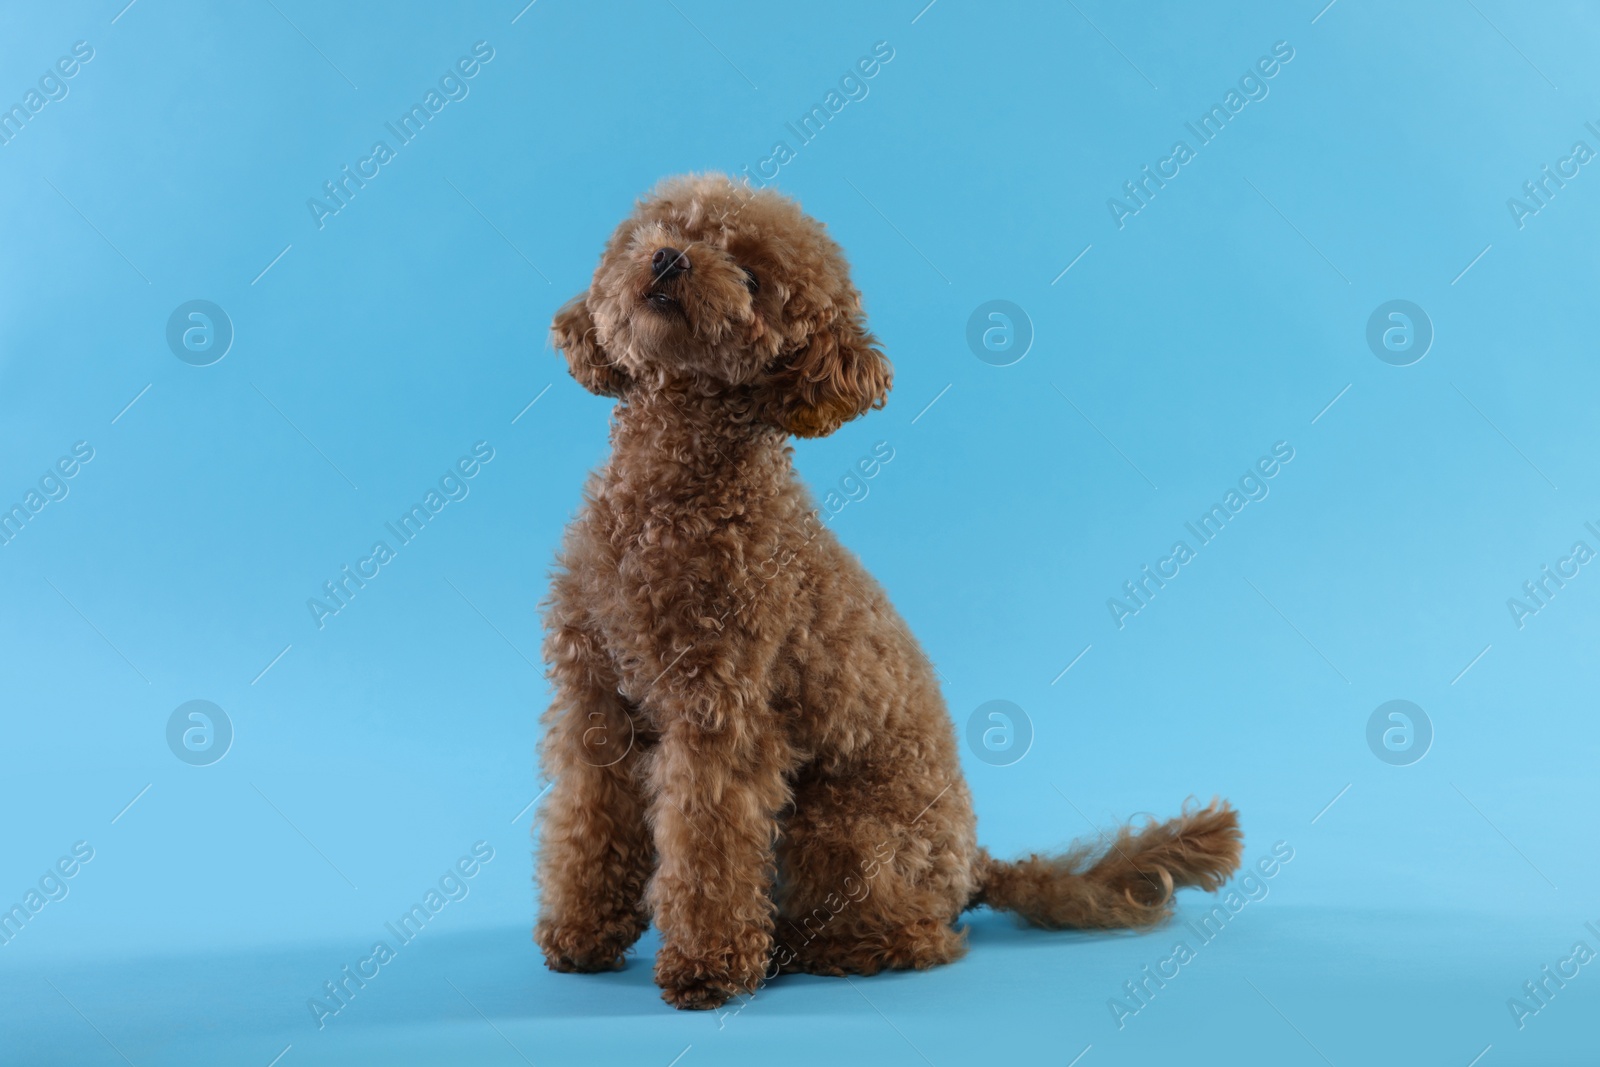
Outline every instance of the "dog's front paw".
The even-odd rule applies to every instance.
[[[633,929],[581,928],[570,924],[551,922],[541,919],[534,929],[534,939],[542,951],[548,967],[553,971],[590,973],[621,970],[625,964],[624,954],[638,934]]]
[[[693,957],[670,945],[663,945],[656,955],[655,980],[662,990],[662,999],[675,1008],[686,1010],[707,1010],[717,1008],[734,996],[754,993],[764,976],[768,959],[768,947],[764,940],[761,945],[742,950],[730,948]]]

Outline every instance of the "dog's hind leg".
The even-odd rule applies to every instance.
[[[597,971],[621,968],[624,954],[649,924],[643,896],[655,857],[638,776],[641,757],[631,710],[617,691],[617,682],[603,653],[586,633],[571,627],[554,629],[545,645],[556,693],[545,718],[546,732],[540,748],[543,769],[554,785],[541,808],[537,880],[540,890],[540,916],[533,935],[551,968],[560,971]]]
[[[966,783],[944,780],[931,771],[896,775],[902,787],[889,790],[855,776],[847,780],[816,778],[799,784],[794,814],[786,824],[780,848],[781,882],[775,963],[779,969],[829,975],[872,974],[885,969],[923,969],[954,961],[966,952],[965,936],[952,925],[977,886],[974,826]],[[909,781],[925,788],[903,788]]]

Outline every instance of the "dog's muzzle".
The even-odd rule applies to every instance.
[[[666,281],[689,271],[691,266],[686,253],[670,247],[660,247],[652,254],[651,265],[654,276],[657,281]]]

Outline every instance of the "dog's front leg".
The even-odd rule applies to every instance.
[[[658,865],[647,895],[662,939],[654,974],[667,1002],[678,1008],[711,1009],[737,994],[754,993],[766,970],[772,947],[773,907],[770,895],[778,812],[787,799],[782,757],[773,733],[747,721],[726,722],[717,729],[679,718],[665,732],[651,764],[652,812]]]
[[[621,968],[624,954],[647,926],[643,891],[654,859],[638,768],[640,758],[629,707],[618,693],[616,679],[596,641],[576,627],[556,627],[545,645],[555,692],[545,719],[546,731],[541,747],[542,764],[553,785],[538,815],[541,839],[537,877],[541,890],[541,911],[534,936],[551,968],[560,971],[597,971]]]

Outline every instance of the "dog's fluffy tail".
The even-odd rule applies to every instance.
[[[1213,891],[1223,885],[1238,867],[1243,848],[1236,812],[1226,803],[1215,799],[1207,806],[1188,805],[1181,817],[1139,829],[1121,828],[1106,847],[1078,846],[1059,856],[1032,855],[1016,862],[1000,862],[981,851],[980,887],[968,907],[983,905],[1013,912],[1032,925],[1049,929],[1151,928],[1171,916],[1174,890],[1190,885]]]

